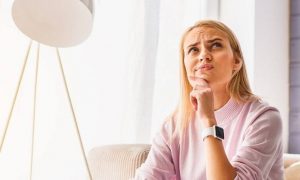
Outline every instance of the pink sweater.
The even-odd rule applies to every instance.
[[[232,98],[220,109],[214,112],[218,125],[224,128],[225,137],[223,144],[227,157],[236,170],[237,174],[235,180],[264,180],[268,179],[273,180],[283,180],[283,161],[282,138],[282,123],[278,110],[260,101],[256,101],[243,104],[238,104]],[[137,170],[135,179],[140,180],[181,180],[206,180],[205,167],[205,163],[204,144],[201,138],[201,130],[199,120],[195,119],[190,123],[187,132],[180,141],[178,137],[170,138],[175,129],[175,121],[178,119],[177,114],[173,114],[165,122],[162,127],[153,140],[152,146],[147,159],[145,163]]]

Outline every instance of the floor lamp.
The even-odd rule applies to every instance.
[[[58,48],[65,47],[69,47],[77,45],[84,41],[88,37],[92,30],[94,10],[94,4],[93,0],[15,0],[12,7],[12,16],[16,25],[20,30],[22,32],[31,39],[28,47],[16,90],[9,114],[5,124],[4,131],[0,144],[0,152],[1,152],[5,139],[8,127],[9,127],[10,121],[23,77],[27,62],[29,53],[32,45],[32,41],[37,41],[38,43],[36,58],[35,84],[34,91],[34,101],[33,114],[31,155],[29,179],[32,180],[33,165],[35,122],[36,92],[38,79],[39,59],[39,50],[40,48],[39,43],[45,44],[56,48],[56,52],[59,65],[70,107],[80,146],[86,169],[87,170],[89,179],[92,180],[92,178],[81,136],[69,91],[60,54]]]

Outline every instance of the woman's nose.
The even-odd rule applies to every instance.
[[[206,50],[202,50],[201,53],[200,52],[198,59],[199,57],[199,61],[203,61],[203,60],[207,61],[211,61],[212,58],[210,53]]]

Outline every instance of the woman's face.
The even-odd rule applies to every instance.
[[[189,32],[185,38],[183,43],[184,53],[184,62],[187,74],[188,79],[193,89],[197,83],[197,80],[202,79],[206,80],[209,84],[211,88],[219,86],[225,87],[230,80],[234,71],[234,70],[238,70],[239,66],[236,61],[229,41],[227,37],[220,31],[212,28],[206,27],[199,28],[195,28]]]

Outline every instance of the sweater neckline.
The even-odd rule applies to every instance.
[[[230,98],[224,106],[219,109],[215,111],[214,110],[215,117],[218,124],[222,124],[226,123],[230,121],[236,117],[236,116],[239,112],[241,107],[233,98]]]

